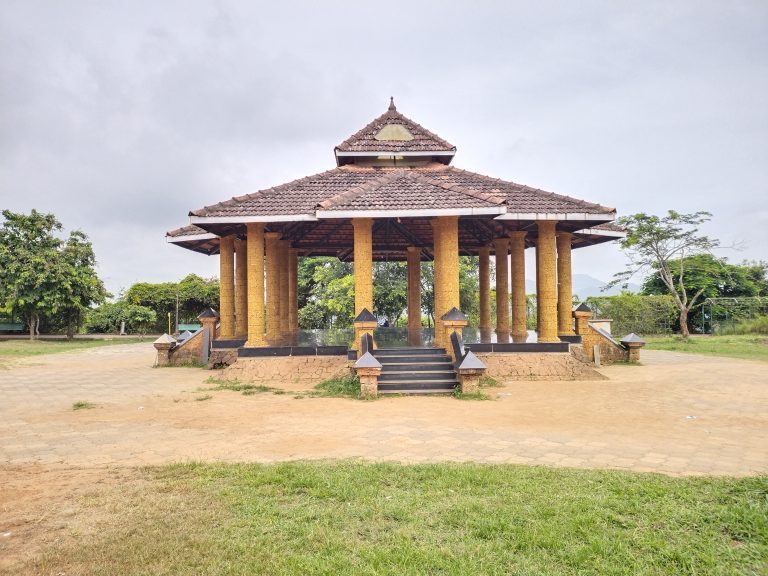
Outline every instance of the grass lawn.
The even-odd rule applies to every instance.
[[[653,337],[647,338],[646,349],[657,350],[666,350],[736,358],[768,361],[768,336],[762,335],[713,335],[691,336],[687,342],[679,336]]]
[[[34,340],[36,341],[14,339],[10,340],[0,340],[0,361],[5,357],[15,357],[32,356],[64,352],[111,345],[136,343],[142,341],[138,338],[130,337],[125,338],[82,340]],[[145,340],[146,343],[151,340]]]
[[[142,470],[143,480],[86,496],[67,543],[54,544],[27,568],[35,573],[126,575],[151,574],[270,574],[394,575],[413,574],[491,575],[720,574],[768,574],[768,476],[738,479],[678,478],[611,471],[587,471],[524,466],[457,464],[423,465],[372,464],[346,461],[335,463],[290,463],[270,465],[182,464]]]

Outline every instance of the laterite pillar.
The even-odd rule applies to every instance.
[[[354,234],[354,280],[355,302],[355,318],[365,309],[373,312],[372,260],[372,230],[373,220],[369,218],[352,219]],[[360,336],[356,328],[355,337],[355,346],[359,344]]]
[[[506,344],[509,340],[509,327],[508,260],[508,252],[509,238],[500,238],[493,241],[495,253],[496,271],[496,297],[497,319],[496,326],[497,342]]]
[[[557,292],[556,269],[556,239],[555,235],[556,221],[537,221],[538,237],[536,244],[537,278],[537,302],[538,342],[559,342],[557,331]]]
[[[527,339],[527,307],[525,277],[525,231],[514,231],[510,233],[511,271],[511,297],[512,311],[511,334],[514,343],[524,343]]]
[[[246,240],[234,239],[236,269],[235,267],[235,335],[239,338],[247,338],[247,329],[248,325],[247,310],[247,269]]]
[[[279,243],[279,293],[280,339],[283,344],[287,343],[289,336],[289,263],[289,242],[282,239]]]
[[[290,247],[289,252],[289,279],[288,292],[289,308],[288,312],[289,318],[289,327],[290,343],[296,346],[298,334],[298,250]]]
[[[442,222],[442,231],[441,235],[443,246],[441,251],[443,259],[443,280],[444,284],[443,297],[443,309],[441,312],[441,317],[453,308],[460,309],[459,262],[458,223],[458,216],[446,216],[441,218]]]
[[[481,342],[486,343],[491,341],[491,314],[490,291],[490,248],[486,246],[479,249],[479,299],[480,317],[479,326]]]
[[[264,311],[264,225],[260,223],[247,223],[247,278],[248,322],[248,336],[246,346],[251,347],[265,346],[264,326],[265,322]]]
[[[433,294],[434,332],[433,345],[436,347],[444,346],[443,341],[444,330],[441,318],[444,307],[443,301],[444,287],[444,283],[442,278],[443,270],[442,264],[443,260],[442,249],[443,249],[442,234],[442,220],[439,218],[433,218],[430,222],[432,227],[433,239]]]
[[[220,243],[220,324],[219,335],[221,339],[233,339],[235,335],[234,276],[234,240],[232,236],[226,236],[221,238]]]
[[[420,276],[421,258],[421,250],[419,247],[411,246],[407,248],[407,264],[408,286],[407,306],[408,312],[408,341],[410,346],[421,346],[421,280]]]
[[[572,272],[571,253],[572,233],[560,231],[557,234],[557,277],[558,299],[558,335],[574,335],[572,312]]]
[[[279,290],[280,286],[279,271],[279,243],[280,234],[275,232],[265,232],[266,256],[266,280],[267,284],[266,299],[266,340],[269,345],[276,345],[280,343],[281,335],[280,329]]]

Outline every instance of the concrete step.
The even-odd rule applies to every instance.
[[[375,357],[382,356],[419,355],[446,354],[446,348],[415,348],[403,347],[401,348],[377,348],[373,353]]]
[[[402,363],[382,364],[382,373],[387,372],[412,372],[435,371],[453,371],[453,363],[441,361],[439,362]]]
[[[413,372],[409,371],[405,372],[382,372],[379,378],[379,382],[385,381],[389,382],[398,381],[413,381],[436,380],[456,380],[456,373],[452,370],[441,370],[439,371],[433,371]]]

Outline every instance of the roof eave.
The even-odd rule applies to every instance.
[[[518,220],[522,221],[541,220],[568,221],[598,221],[603,220],[607,222],[613,221],[616,217],[615,213],[584,213],[580,212],[550,213],[529,213],[507,212],[495,218],[495,220],[506,221],[513,221]]]

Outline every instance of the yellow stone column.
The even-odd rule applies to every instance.
[[[557,278],[558,300],[558,335],[574,335],[572,312],[572,271],[571,252],[572,234],[568,232],[558,231],[556,240],[557,246]]]
[[[421,282],[420,274],[421,256],[421,248],[412,246],[407,248],[407,263],[408,285],[407,307],[408,309],[408,341],[411,346],[421,346]]]
[[[282,239],[279,243],[279,305],[280,325],[281,343],[286,344],[289,338],[289,246],[290,242]]]
[[[247,338],[247,329],[248,325],[247,310],[247,268],[246,241],[238,238],[234,240],[236,269],[235,270],[235,335],[239,338]]]
[[[354,264],[355,318],[364,308],[373,314],[372,256],[373,252],[372,241],[372,230],[373,220],[369,218],[357,218],[352,220],[354,235],[354,248],[353,252]],[[360,336],[356,329],[355,340],[355,346],[359,345]]]
[[[508,278],[508,254],[509,238],[500,238],[493,241],[495,254],[496,270],[496,297],[497,319],[496,326],[497,342],[506,344],[509,340],[509,301]]]
[[[444,283],[442,277],[443,269],[442,264],[443,258],[442,251],[443,247],[442,238],[442,220],[439,218],[433,218],[430,222],[433,234],[433,293],[434,331],[433,346],[438,347],[443,346],[443,335],[444,331],[442,322],[440,319],[443,313],[443,303]]]
[[[289,283],[288,287],[289,313],[289,327],[290,343],[296,346],[298,334],[298,250],[290,247],[289,252]]]
[[[447,216],[439,218],[443,221],[441,235],[443,245],[442,252],[444,264],[443,267],[444,296],[443,303],[444,310],[441,312],[441,316],[453,308],[460,309],[459,255],[458,224],[458,216]]]
[[[511,273],[511,297],[512,311],[511,334],[514,343],[524,343],[527,339],[527,308],[525,278],[525,238],[527,233],[523,231],[514,231],[510,233]]]
[[[557,327],[557,292],[556,269],[556,238],[555,233],[556,221],[537,221],[538,237],[536,244],[537,278],[537,302],[538,342],[558,342]]]
[[[219,335],[221,339],[232,339],[235,335],[235,318],[234,285],[235,281],[234,274],[234,239],[231,235],[220,238],[220,324]]]
[[[264,225],[260,223],[247,223],[247,289],[248,311],[248,336],[246,346],[251,347],[265,346],[264,328],[265,324],[264,309]]]
[[[269,345],[276,345],[280,343],[281,336],[280,327],[279,292],[280,286],[279,267],[279,243],[280,234],[276,232],[265,232],[266,256],[266,280],[267,284],[266,297],[266,340]]]
[[[491,341],[491,314],[490,291],[490,247],[485,246],[479,249],[479,299],[480,317],[479,326],[481,341],[485,343]]]

